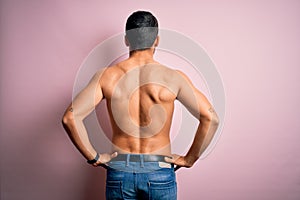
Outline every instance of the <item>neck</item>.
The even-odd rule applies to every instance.
[[[154,49],[150,48],[152,49],[148,49],[139,51],[131,51],[129,54],[129,59],[130,59],[142,62],[153,61],[153,59]]]

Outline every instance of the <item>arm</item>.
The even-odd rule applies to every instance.
[[[198,89],[194,87],[192,83],[188,78],[188,77],[181,72],[178,72],[180,77],[177,81],[179,83],[178,90],[177,99],[188,109],[191,114],[199,120],[199,124],[192,144],[185,156],[173,155],[173,158],[171,159],[166,158],[166,161],[173,163],[177,165],[177,169],[181,167],[191,167],[198,160],[201,155],[209,145],[217,129],[218,125],[218,117],[212,106],[208,100]]]
[[[85,88],[77,95],[73,101],[68,107],[65,112],[62,120],[63,126],[70,138],[73,143],[83,156],[88,160],[92,160],[96,157],[97,153],[90,141],[83,121],[85,117],[89,115],[94,109],[97,104],[103,99],[103,95],[100,83],[100,78],[103,71],[98,71],[93,77]],[[94,165],[95,166],[105,162],[109,161],[112,155],[106,154],[102,154],[98,160]]]

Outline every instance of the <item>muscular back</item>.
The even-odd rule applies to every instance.
[[[174,99],[178,100],[200,121],[195,138],[187,154],[189,159],[188,166],[196,160],[206,148],[210,142],[216,130],[218,122],[218,118],[207,98],[195,87],[184,73],[170,69],[161,65],[153,60],[151,54],[147,55],[145,51],[114,66],[97,71],[88,84],[74,99],[65,112],[63,119],[64,126],[74,144],[87,159],[91,159],[95,158],[96,152],[89,140],[83,121],[105,97],[107,101],[107,106],[112,126],[113,136],[112,141],[114,149],[120,153],[137,153],[170,155],[171,153],[169,133],[171,124],[174,107]]]
[[[143,65],[131,65],[125,61],[108,68],[102,74],[100,82],[104,98],[107,100],[107,107],[109,112],[113,133],[112,141],[115,147],[119,152],[142,153],[151,153],[170,154],[170,143],[169,134],[174,107],[174,100],[177,98],[178,88],[176,81],[177,72],[161,65],[157,63],[151,63]]]

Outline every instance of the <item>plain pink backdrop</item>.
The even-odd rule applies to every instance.
[[[300,200],[300,133],[299,107],[300,97],[300,56],[300,2],[296,0],[280,1],[233,1],[212,0],[208,1],[153,1],[113,0],[109,1],[33,0],[0,0],[0,20],[1,108],[1,200],[29,199],[77,200],[104,199],[104,189],[105,173],[104,169],[90,167],[71,144],[61,125],[61,120],[64,110],[71,100],[73,85],[81,63],[87,55],[95,46],[109,37],[123,31],[126,18],[134,11],[140,9],[151,10],[159,20],[161,28],[176,30],[190,37],[204,47],[216,65],[225,85],[226,99],[226,117],[222,135],[212,153],[205,159],[198,162],[193,168],[188,170],[182,169],[177,173],[179,200],[225,200],[229,199],[256,200]]]

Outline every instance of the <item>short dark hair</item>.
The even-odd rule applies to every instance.
[[[130,51],[134,51],[143,50],[151,48],[158,34],[158,22],[156,18],[150,12],[146,11],[136,11],[129,16],[126,23],[126,36],[128,40],[130,47]]]

